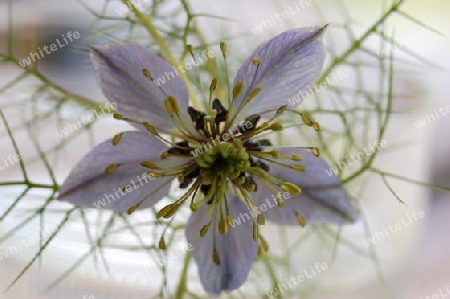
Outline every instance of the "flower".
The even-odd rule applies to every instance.
[[[321,159],[317,148],[285,147],[273,147],[269,140],[256,137],[261,133],[282,130],[282,125],[276,120],[284,113],[298,113],[286,104],[289,98],[313,84],[320,74],[324,59],[322,37],[325,27],[314,27],[287,31],[260,45],[247,59],[237,73],[227,99],[211,99],[217,86],[217,79],[211,80],[209,101],[205,105],[205,111],[189,106],[186,84],[177,76],[163,85],[155,83],[156,78],[174,70],[172,66],[145,48],[135,45],[106,45],[91,48],[91,57],[99,84],[108,100],[117,104],[119,112],[113,117],[128,122],[139,130],[121,133],[100,144],[84,157],[71,172],[59,190],[59,198],[81,207],[100,207],[98,199],[103,198],[101,208],[131,213],[138,209],[151,207],[168,193],[172,181],[177,177],[180,188],[187,191],[178,199],[158,211],[157,217],[171,218],[181,206],[189,205],[193,212],[188,221],[186,235],[188,242],[193,245],[192,254],[198,268],[201,282],[205,290],[212,294],[235,290],[245,282],[255,257],[267,249],[267,243],[258,230],[265,220],[284,225],[300,225],[320,223],[342,224],[356,221],[358,214],[337,176],[325,174],[329,166]],[[303,122],[319,131],[320,126],[302,113]],[[262,208],[271,195],[275,203],[269,208]],[[134,189],[129,182],[137,179],[142,183]],[[221,52],[226,58],[226,45],[221,43]],[[235,221],[246,214],[250,215],[249,220]],[[167,135],[173,136],[177,142],[168,141]],[[283,193],[289,195],[288,199],[282,197]]]

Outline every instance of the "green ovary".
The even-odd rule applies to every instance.
[[[202,169],[202,184],[211,184],[212,181],[221,177],[224,179],[228,178],[231,180],[235,179],[250,166],[249,155],[239,139],[234,139],[233,143],[227,142],[220,143],[195,158],[197,163]]]

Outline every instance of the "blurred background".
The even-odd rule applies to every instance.
[[[177,40],[189,18],[193,18],[198,32],[190,43],[219,52],[218,44],[222,39],[228,42],[230,77],[258,44],[288,29],[330,23],[325,39],[327,50],[326,71],[336,58],[342,57],[343,61],[336,70],[348,70],[350,75],[325,91],[310,98],[303,104],[325,128],[326,157],[330,163],[342,161],[347,154],[355,154],[379,140],[376,113],[373,122],[363,122],[370,114],[353,114],[347,126],[356,133],[357,144],[349,146],[343,127],[336,115],[328,116],[323,111],[335,109],[345,111],[371,103],[370,108],[384,110],[389,87],[389,60],[392,53],[394,64],[392,114],[383,138],[389,146],[380,150],[368,172],[346,184],[362,212],[362,221],[350,226],[300,229],[292,228],[280,230],[269,225],[263,229],[271,246],[271,256],[279,282],[301,274],[317,262],[327,262],[329,269],[282,294],[285,298],[443,298],[450,295],[450,236],[446,231],[450,224],[450,168],[448,130],[450,126],[450,117],[435,112],[442,108],[450,110],[449,2],[442,0],[407,0],[397,9],[386,15],[393,3],[386,1],[326,0],[238,1],[135,1],[140,9],[153,17],[155,24],[177,58],[184,50]],[[90,210],[65,220],[70,204],[50,203],[41,208],[54,194],[53,183],[61,183],[70,170],[95,144],[130,128],[106,115],[62,138],[57,133],[84,115],[88,115],[106,101],[97,85],[86,47],[112,41],[125,41],[147,45],[158,53],[158,46],[120,1],[31,1],[23,0],[0,2],[0,104],[3,115],[0,130],[0,252],[15,252],[0,259],[0,298],[172,298],[168,293],[176,287],[184,258],[178,259],[165,271],[139,274],[144,264],[151,265],[151,259],[143,247],[119,246],[132,243],[132,233],[116,230],[108,239],[108,247],[94,252],[90,247],[102,233],[101,225],[109,220],[110,214]],[[256,262],[247,284],[222,298],[259,298],[271,290],[264,262]],[[57,40],[62,42],[69,32],[79,32],[80,38],[69,41],[55,51],[39,57],[37,69],[17,64]],[[148,224],[150,214],[139,213],[122,222],[122,226],[143,224],[144,244],[155,244],[158,230]],[[189,282],[192,298],[207,298],[198,282],[196,267],[189,267]],[[183,234],[174,233],[173,250],[185,246]],[[360,165],[353,165],[340,174],[343,179],[351,177]],[[65,226],[59,235],[46,242],[57,226]],[[16,152],[16,147],[20,149],[20,162],[7,157]],[[7,292],[3,293],[24,269],[24,274]],[[399,223],[400,229],[388,235],[389,227]],[[299,132],[290,132],[285,140],[297,138]],[[290,11],[280,20],[275,17],[284,11]],[[45,245],[44,253],[38,257],[39,247]],[[392,38],[399,42],[394,46],[388,42]],[[424,218],[412,218],[420,211]],[[327,130],[343,133],[326,135]],[[363,43],[353,43],[367,35]],[[162,293],[160,285],[164,283],[167,287]],[[22,240],[30,240],[26,247]]]

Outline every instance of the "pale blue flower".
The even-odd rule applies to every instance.
[[[290,225],[325,223],[343,224],[356,221],[358,214],[338,178],[325,172],[329,167],[318,155],[317,151],[298,147],[273,147],[268,140],[257,138],[259,133],[283,129],[276,119],[296,107],[288,106],[288,100],[311,87],[320,74],[325,56],[322,41],[324,27],[292,29],[260,45],[247,59],[238,71],[227,99],[214,99],[204,112],[189,107],[188,92],[184,82],[177,76],[159,87],[154,80],[175,69],[151,51],[136,45],[108,45],[91,48],[91,56],[98,81],[107,99],[119,106],[115,118],[127,121],[139,130],[121,133],[100,144],[84,157],[72,171],[60,189],[59,198],[81,207],[95,207],[102,198],[107,199],[101,207],[118,212],[124,212],[151,207],[168,193],[172,180],[178,178],[179,187],[188,190],[185,196],[165,207],[157,215],[168,219],[182,206],[190,205],[193,212],[188,222],[186,236],[189,243],[193,245],[192,253],[198,267],[201,282],[208,293],[216,294],[237,289],[244,283],[257,254],[264,252],[267,246],[258,229],[267,220],[277,224]],[[276,198],[275,203],[263,211],[255,210],[281,194],[290,194],[288,199]],[[246,214],[252,218],[239,224],[232,221]],[[127,192],[127,186],[139,180],[143,183]],[[179,140],[176,144],[168,142],[167,134]],[[303,121],[309,125],[313,124],[305,115]],[[210,90],[214,91],[216,82],[212,82]],[[209,142],[214,144],[209,149],[204,146]],[[224,138],[225,131],[231,136]]]

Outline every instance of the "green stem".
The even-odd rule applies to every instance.
[[[180,277],[179,286],[178,284],[177,291],[175,297],[176,299],[180,299],[184,298],[184,294],[187,290],[186,286],[187,282],[187,276],[190,262],[191,256],[190,252],[187,252],[185,258],[184,262],[184,266],[181,274]]]

